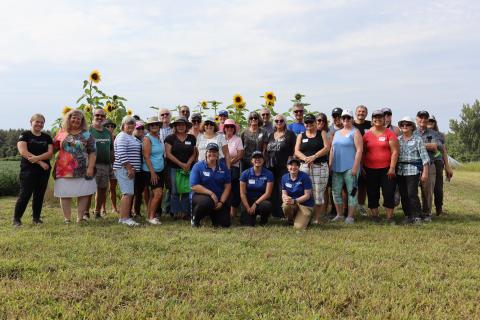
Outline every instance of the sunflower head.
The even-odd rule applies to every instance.
[[[130,116],[132,116],[134,112],[133,111],[132,109],[128,109],[127,111],[127,115]]]
[[[93,70],[90,74],[89,78],[91,82],[95,83],[99,83],[101,80],[101,76],[98,70]]]
[[[87,114],[88,113],[92,112],[92,106],[88,105],[87,104],[84,108],[84,110]]]
[[[72,110],[72,108],[68,106],[65,106],[62,111],[62,115],[66,115],[68,112]]]
[[[207,108],[208,105],[207,101],[201,101],[201,103],[200,104],[202,108]]]
[[[114,109],[114,107],[112,103],[111,102],[107,102],[104,108],[105,111],[109,113],[113,111]]]
[[[266,92],[264,95],[266,101],[275,101],[276,99],[276,98],[273,92]]]
[[[235,94],[233,97],[233,102],[238,108],[241,104],[245,104],[244,103],[243,97],[239,94]]]
[[[302,99],[303,95],[299,93],[298,93],[296,94],[295,95],[295,100],[300,101]]]
[[[216,115],[214,120],[215,120],[216,123],[218,123],[220,119],[218,115]]]

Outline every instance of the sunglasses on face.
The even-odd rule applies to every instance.
[[[105,118],[106,116],[107,115],[100,114],[96,114],[93,116],[100,118]]]
[[[184,113],[188,113],[190,111],[186,110],[182,110],[181,113],[183,114]]]
[[[275,123],[282,124],[280,123],[284,123],[284,120],[282,119],[277,119],[279,120],[275,120]]]
[[[268,113],[263,113],[261,116],[263,117],[270,116],[270,114]]]
[[[401,122],[400,127],[409,127],[413,125],[410,123],[402,123]]]
[[[227,125],[223,127],[225,127],[225,129],[235,129],[235,126],[233,125]]]
[[[171,114],[167,113],[160,114],[161,117],[165,116],[169,116]]]
[[[205,124],[203,125],[208,126],[214,126],[214,123],[209,122],[205,122]]]
[[[194,119],[196,120],[192,120],[192,123],[201,123],[201,120],[200,120]]]
[[[310,125],[314,123],[313,121],[308,121],[304,122],[306,125]]]
[[[303,110],[294,110],[295,115],[296,114],[298,113],[302,113],[305,111]]]
[[[109,129],[111,128],[115,128],[115,126],[113,125],[106,125],[105,127]]]
[[[316,119],[317,123],[321,123],[325,121],[322,119],[317,119],[317,121]]]

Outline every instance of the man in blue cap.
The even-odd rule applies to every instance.
[[[228,120],[228,111],[224,110],[220,110],[218,114],[219,119],[218,130],[219,132],[223,133],[224,123],[227,118]]]

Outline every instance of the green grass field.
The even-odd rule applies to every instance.
[[[480,172],[456,171],[451,183],[446,183],[445,208],[448,214],[422,226],[380,225],[361,219],[353,226],[327,223],[303,232],[297,232],[277,221],[267,227],[248,228],[236,227],[226,230],[218,230],[207,227],[192,229],[188,223],[166,220],[162,226],[145,226],[134,229],[118,225],[112,213],[103,221],[90,221],[83,225],[63,225],[60,208],[45,208],[43,226],[30,225],[30,212],[25,213],[23,228],[13,228],[10,221],[15,198],[1,198],[0,206],[0,318],[38,318],[141,319],[145,318],[258,319],[374,318],[379,319],[480,319]],[[401,213],[397,210],[397,219],[401,220]]]

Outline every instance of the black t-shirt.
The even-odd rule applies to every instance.
[[[358,124],[355,122],[354,121],[354,126],[359,130],[362,136],[364,135],[365,131],[366,130],[370,129],[372,125],[371,126],[371,121],[365,120],[362,124]]]
[[[39,137],[35,135],[30,131],[23,131],[19,137],[18,141],[27,142],[27,151],[36,156],[48,152],[48,146],[53,144],[52,138],[47,134],[42,132]],[[22,157],[20,166],[22,172],[43,171],[40,165],[31,163],[26,159]],[[49,160],[43,160],[43,162],[50,164]]]
[[[313,155],[319,151],[324,148],[324,143],[322,135],[322,131],[317,131],[315,137],[311,138],[307,137],[306,132],[302,133],[302,137],[300,146],[299,150],[306,156],[308,157]],[[328,160],[326,155],[323,156],[318,158],[314,160],[314,164],[319,164],[323,162],[327,162]]]
[[[194,135],[188,134],[186,138],[183,142],[179,140],[176,134],[171,134],[165,138],[164,144],[170,144],[172,147],[171,151],[172,155],[176,157],[180,161],[183,163],[187,163],[190,158],[194,152],[196,144],[196,139]],[[172,168],[180,168],[178,165],[170,161],[168,162]]]
[[[294,155],[294,149],[296,141],[296,136],[291,130],[286,130],[284,135],[277,140],[275,140],[274,136],[274,132],[269,135],[269,137],[266,149],[267,151],[267,156],[266,165],[268,168],[281,167],[286,167],[287,162],[289,157]]]

